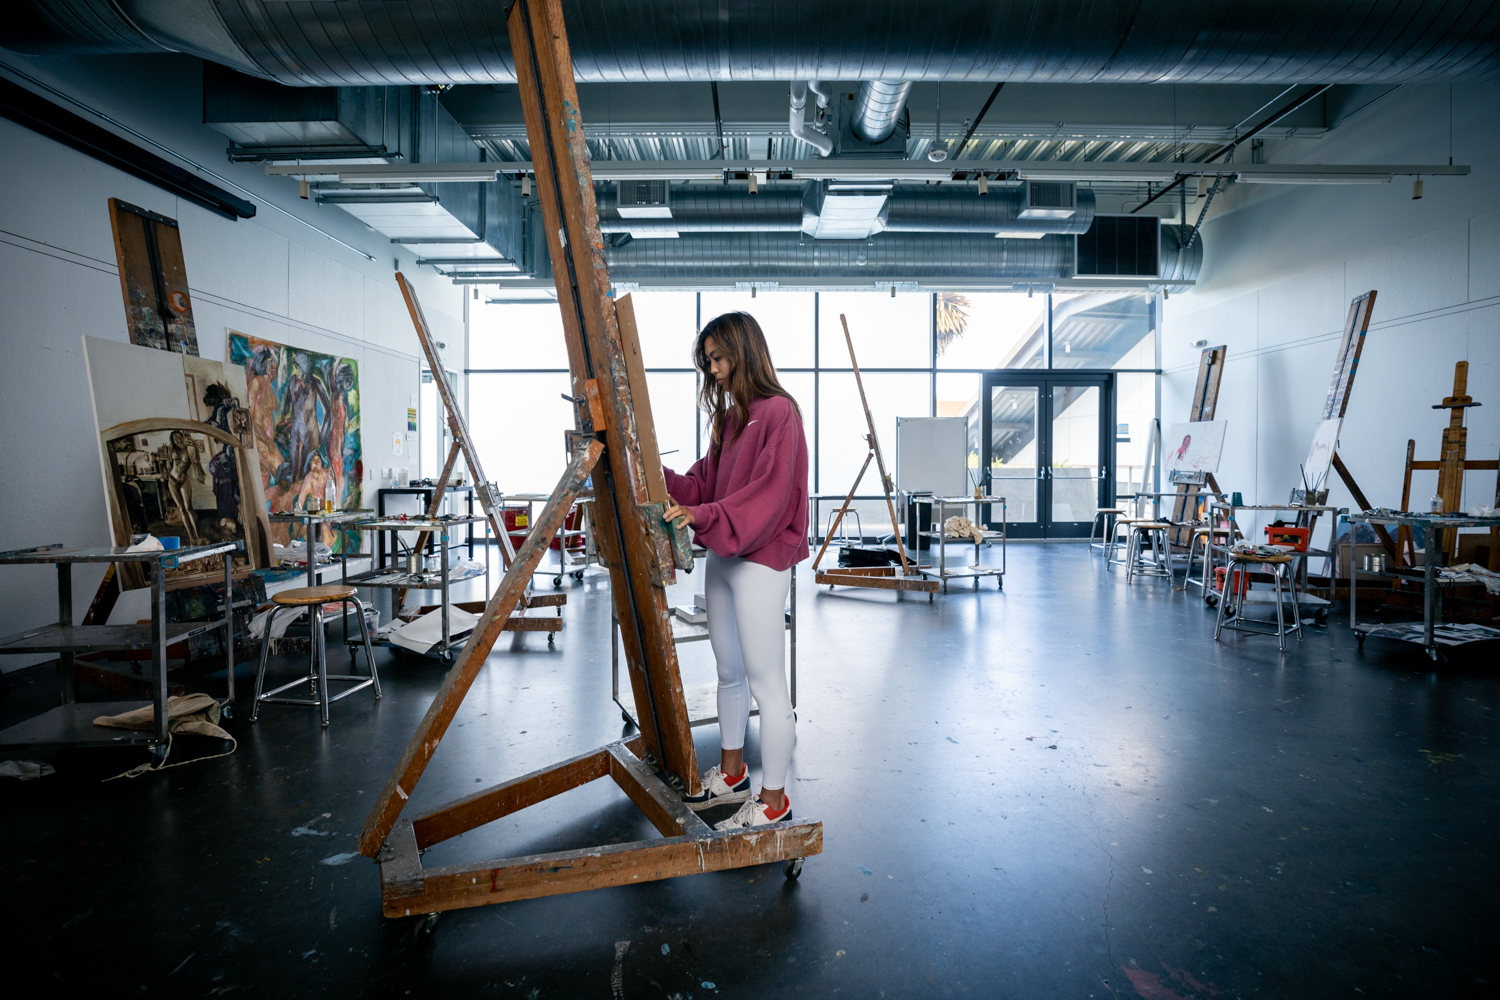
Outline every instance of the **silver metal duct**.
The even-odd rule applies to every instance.
[[[1184,247],[1192,232],[1192,227],[1183,226],[1163,225],[1160,230],[1159,274],[1163,283],[1168,284],[1195,280],[1201,271],[1203,255],[1203,237],[1201,232],[1191,246]]]
[[[938,5],[896,0],[844,0],[815,4],[704,3],[700,0],[562,0],[576,76],[584,82],[751,80],[993,81],[1103,83],[1399,83],[1500,80],[1500,0],[1437,4],[1423,0],[1219,0],[1210,4],[1177,0],[1060,4],[1053,0],[1014,0]],[[510,4],[501,0],[287,2],[271,0],[15,0],[0,23],[0,45],[20,51],[59,54],[182,51],[291,85],[358,85],[505,83],[516,80],[505,22]]]
[[[784,233],[688,234],[674,240],[635,240],[623,246],[605,248],[611,279],[618,282],[651,281],[666,279],[791,280],[854,278],[873,282],[958,278],[981,279],[1060,280],[1072,276],[1074,239],[1063,236],[1047,236],[1037,240],[1009,239],[953,234],[886,234],[867,241],[819,241]]]
[[[912,82],[877,80],[862,83],[855,99],[851,122],[851,128],[857,138],[868,143],[881,143],[894,133],[912,86]]]
[[[1093,222],[1096,202],[1093,191],[1081,187],[1076,190],[1077,206],[1072,219],[1023,219],[1018,216],[1025,206],[1022,187],[991,185],[987,195],[980,196],[970,187],[941,187],[922,185],[898,185],[892,193],[885,225],[885,232],[957,232],[1014,235],[1051,233],[1077,235],[1087,232]]]
[[[1084,234],[1091,226],[1095,212],[1095,194],[1084,187],[1077,190],[1077,210],[1072,220],[1018,218],[1024,204],[1021,187],[992,185],[984,197],[968,186],[895,185],[890,194],[881,229],[888,233],[968,233],[1022,237],[1031,234]],[[755,195],[741,188],[689,186],[672,187],[671,219],[623,219],[617,214],[614,185],[596,185],[601,229],[605,233],[798,232],[808,224],[804,216],[806,189],[781,185],[761,187]]]
[[[617,194],[612,184],[595,185],[601,231],[606,233],[693,232],[799,232],[803,221],[803,195],[801,187],[783,186],[762,186],[754,196],[744,190],[719,187],[673,187],[671,194],[671,218],[621,218],[617,210]]]

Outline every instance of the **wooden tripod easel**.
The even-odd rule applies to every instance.
[[[867,401],[846,317],[841,313],[840,317],[862,406],[867,423],[867,456],[846,497],[830,526],[813,564],[815,583],[891,590],[928,592],[930,596],[938,591],[938,582],[913,573],[905,552],[901,529],[895,510],[891,480],[885,469],[872,414]],[[834,570],[818,571],[818,567],[845,513],[849,511],[855,493],[873,459],[876,463],[897,546],[902,573],[897,575],[894,567],[842,567]]]
[[[1500,461],[1466,460],[1467,429],[1464,425],[1465,409],[1482,405],[1467,394],[1468,361],[1455,363],[1453,393],[1432,409],[1450,409],[1450,422],[1443,432],[1439,459],[1435,461],[1414,461],[1416,441],[1408,440],[1401,510],[1410,510],[1412,478],[1413,471],[1438,471],[1436,496],[1440,498],[1443,512],[1449,513],[1461,511],[1464,471],[1497,470],[1496,504],[1500,504]],[[1444,553],[1444,562],[1451,562],[1457,553],[1458,532],[1452,529],[1441,532],[1441,541],[1428,540],[1425,547],[1429,553],[1439,549]],[[1415,565],[1415,546],[1411,529],[1406,525],[1398,529],[1398,543],[1408,565]],[[1500,532],[1491,528],[1488,567],[1492,571],[1500,568]]]
[[[800,873],[802,859],[822,851],[822,823],[793,819],[746,830],[713,831],[681,801],[681,792],[696,793],[701,787],[664,587],[675,579],[676,552],[662,516],[664,503],[651,499],[662,473],[641,436],[650,433],[649,408],[631,323],[616,319],[560,0],[515,0],[507,21],[569,359],[578,436],[571,463],[503,578],[455,665],[451,668],[366,821],[358,850],[380,864],[384,915],[401,917],[786,860],[789,878]],[[641,733],[407,819],[400,814],[552,538],[592,474],[595,509],[594,534],[610,578]],[[423,869],[420,850],[604,776],[612,778],[662,835],[661,839]]]
[[[1199,370],[1189,417],[1190,422],[1213,421],[1228,348],[1222,345],[1201,350]],[[1173,503],[1173,526],[1168,532],[1171,545],[1180,549],[1187,549],[1193,529],[1187,522],[1189,514],[1196,506],[1202,488],[1197,483],[1178,483]],[[1212,474],[1206,474],[1206,484],[1215,495],[1221,492]]]
[[[516,553],[504,528],[501,495],[496,484],[486,478],[466,422],[443,372],[444,368],[414,289],[404,275],[397,271],[396,279],[443,405],[453,440],[425,513],[428,519],[437,517],[458,456],[462,453],[474,482],[474,489],[499,546],[503,564],[507,570],[514,564]],[[508,618],[501,630],[558,632],[562,626],[562,618],[527,618],[523,614]],[[559,607],[566,604],[567,594],[537,595],[523,591],[517,600],[519,609],[542,606]],[[425,528],[419,534],[412,552],[420,552],[426,549],[431,532]],[[405,600],[406,590],[396,590],[393,600],[393,614],[398,613]]]

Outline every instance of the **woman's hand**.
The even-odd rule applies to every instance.
[[[669,503],[664,513],[665,520],[674,523],[677,528],[682,529],[694,522],[694,517],[689,509],[680,505],[669,496]]]

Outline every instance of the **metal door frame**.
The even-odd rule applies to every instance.
[[[1099,422],[1101,474],[1098,478],[1097,507],[1112,506],[1116,463],[1114,434],[1116,411],[1115,372],[1080,369],[1042,373],[1032,369],[1003,369],[983,373],[981,387],[980,467],[986,491],[992,495],[1004,487],[991,482],[992,411],[993,391],[997,387],[1034,388],[1038,390],[1037,441],[1036,520],[1029,522],[1008,521],[1008,531],[1012,538],[1088,538],[1093,519],[1055,523],[1051,522],[1052,499],[1052,433],[1051,390],[1056,386],[1074,386],[1100,389]],[[981,513],[987,524],[991,521],[991,510]]]

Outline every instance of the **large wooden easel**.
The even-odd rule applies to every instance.
[[[1346,325],[1335,360],[1334,371],[1320,420],[1343,419],[1347,410],[1349,395],[1370,322],[1377,293],[1375,289],[1351,300],[1346,320]],[[1330,461],[1361,510],[1372,509],[1371,504],[1335,449]],[[1373,525],[1377,534],[1393,561],[1400,563],[1397,543],[1383,525]],[[1354,587],[1354,570],[1350,567],[1350,587]]]
[[[1214,419],[1228,346],[1204,348],[1200,356],[1200,365],[1188,422],[1208,422]],[[1179,483],[1173,501],[1172,527],[1169,531],[1169,539],[1172,546],[1184,550],[1188,548],[1193,529],[1187,522],[1189,513],[1193,511],[1198,503],[1201,486],[1195,483]],[[1221,492],[1211,472],[1204,477],[1209,488],[1215,495]]]
[[[453,441],[425,512],[428,519],[437,517],[459,454],[463,455],[492,534],[497,538],[503,565],[509,571],[517,555],[504,526],[501,495],[496,484],[486,478],[465,419],[449,384],[442,374],[444,367],[414,289],[404,275],[397,271],[396,278],[445,412]],[[566,604],[567,594],[537,595],[523,591],[518,600],[518,607],[523,613],[508,617],[502,631],[561,631],[561,617],[525,617],[524,610],[530,607],[559,607]],[[431,532],[425,528],[419,534],[412,552],[425,552]],[[399,612],[405,600],[406,589],[396,590],[393,600],[393,615]]]
[[[892,494],[892,482],[885,469],[872,414],[865,393],[846,317],[841,313],[840,317],[862,406],[867,423],[867,456],[844,501],[830,525],[822,545],[813,563],[816,584],[837,585],[903,591],[927,592],[930,596],[938,591],[938,582],[914,573],[905,553],[905,548]],[[901,572],[898,576],[894,567],[843,567],[833,570],[819,571],[818,567],[854,496],[872,460],[876,463],[882,489],[896,540]]]
[[[1455,364],[1453,394],[1432,408],[1450,410],[1450,422],[1443,432],[1439,459],[1435,461],[1415,461],[1416,440],[1408,440],[1401,509],[1410,510],[1413,471],[1436,471],[1438,475],[1436,494],[1441,500],[1443,513],[1461,512],[1464,471],[1497,470],[1496,505],[1500,507],[1500,461],[1466,459],[1467,429],[1464,425],[1465,409],[1482,405],[1467,394],[1468,361],[1460,361]],[[1427,539],[1426,551],[1442,550],[1445,563],[1451,563],[1457,554],[1459,531],[1450,529],[1440,532],[1440,540]],[[1408,565],[1415,565],[1415,545],[1410,526],[1398,528],[1398,543]],[[1488,566],[1492,570],[1500,570],[1500,531],[1491,527]]]
[[[674,578],[676,553],[662,516],[663,503],[650,499],[661,465],[648,461],[649,409],[629,324],[616,319],[560,0],[515,0],[507,19],[569,359],[578,434],[569,467],[520,549],[372,809],[359,840],[359,851],[380,863],[384,915],[400,917],[787,860],[789,877],[799,872],[802,858],[821,852],[822,826],[819,822],[788,821],[746,830],[713,831],[681,801],[681,792],[696,793],[701,786],[664,589]],[[610,576],[641,734],[488,789],[410,819],[400,814],[549,543],[592,474],[596,540]],[[424,869],[419,854],[422,849],[591,781],[610,776],[662,835],[662,839]]]

